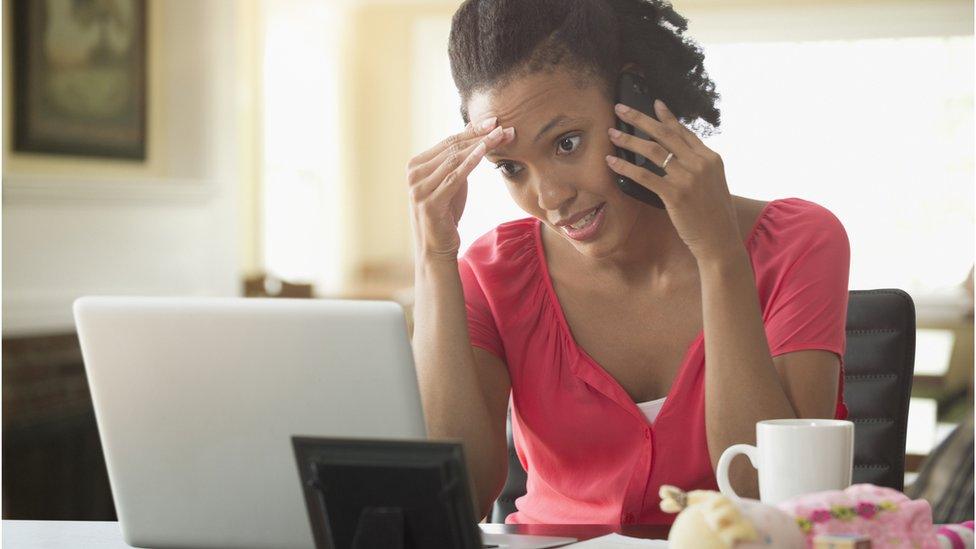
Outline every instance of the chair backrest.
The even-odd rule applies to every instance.
[[[902,490],[904,483],[905,448],[908,407],[914,369],[915,341],[915,313],[913,301],[906,292],[895,289],[850,291],[846,326],[847,342],[844,360],[845,370],[844,398],[849,411],[848,419],[855,423],[855,449],[853,483],[870,483]],[[504,522],[505,517],[516,510],[515,500],[525,494],[526,475],[516,454],[512,436],[511,418],[509,413],[507,432],[508,436],[508,478],[494,505],[491,522]]]
[[[904,483],[906,431],[909,401],[914,371],[915,341],[915,308],[910,296],[900,289],[850,291],[846,329],[847,345],[845,356],[845,385],[844,396],[849,412],[848,419],[855,423],[855,448],[853,482],[868,483],[903,490]]]

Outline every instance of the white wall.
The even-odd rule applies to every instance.
[[[239,293],[240,250],[238,205],[243,152],[239,132],[248,93],[238,56],[242,30],[238,23],[244,4],[226,0],[149,2],[150,101],[148,159],[144,164],[9,153],[10,78],[5,78],[5,138],[3,179],[2,230],[3,289],[2,326],[3,336],[72,331],[71,302],[78,296],[92,294],[199,295],[235,295]],[[9,71],[9,48],[4,48],[5,76]]]
[[[261,0],[262,50],[262,87],[263,168],[261,176],[262,262],[268,273],[293,283],[312,283],[319,295],[334,295],[341,287],[343,246],[347,244],[343,231],[344,211],[341,204],[342,180],[340,170],[342,139],[340,128],[340,83],[347,75],[340,73],[341,48],[348,23],[342,7],[320,0]]]
[[[921,4],[897,0],[874,0],[801,2],[790,0],[679,0],[675,7],[690,20],[688,34],[704,48],[706,66],[721,95],[722,132],[705,143],[723,156],[731,193],[764,200],[797,196],[820,203],[835,213],[846,226],[852,245],[851,288],[899,287],[914,294],[922,319],[936,315],[959,315],[969,301],[958,287],[973,264],[973,94],[973,3],[956,0],[934,0]],[[412,147],[417,153],[462,127],[445,47],[450,27],[449,16],[421,18],[413,27],[412,65],[423,69],[412,72]],[[471,175],[467,205],[459,226],[462,249],[501,222],[527,216],[514,204],[493,165],[484,161]]]
[[[973,31],[973,2],[968,0],[684,0],[673,0],[673,6],[689,20],[688,34],[701,43],[764,41],[809,41],[956,35],[971,35]]]

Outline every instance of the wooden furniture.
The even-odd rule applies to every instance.
[[[77,337],[71,334],[3,339],[3,519],[78,520],[115,520],[116,516],[110,491],[108,478]]]

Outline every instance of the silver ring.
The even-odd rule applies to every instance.
[[[666,169],[668,164],[674,156],[674,152],[669,152],[668,156],[666,158],[662,164],[661,167],[662,169]]]

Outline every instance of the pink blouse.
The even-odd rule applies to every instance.
[[[527,493],[516,501],[517,511],[507,517],[506,523],[670,523],[674,516],[660,511],[657,493],[661,484],[671,484],[686,489],[718,489],[707,446],[704,410],[705,359],[702,332],[689,347],[659,415],[651,424],[620,384],[574,341],[551,282],[541,240],[541,223],[533,217],[505,223],[478,239],[459,261],[471,343],[502,358],[511,379],[514,439],[517,454],[527,473]],[[771,356],[807,349],[832,351],[843,361],[848,290],[849,244],[844,227],[830,211],[812,202],[793,198],[772,201],[765,206],[745,243],[753,268]],[[835,417],[844,419],[843,362]]]

